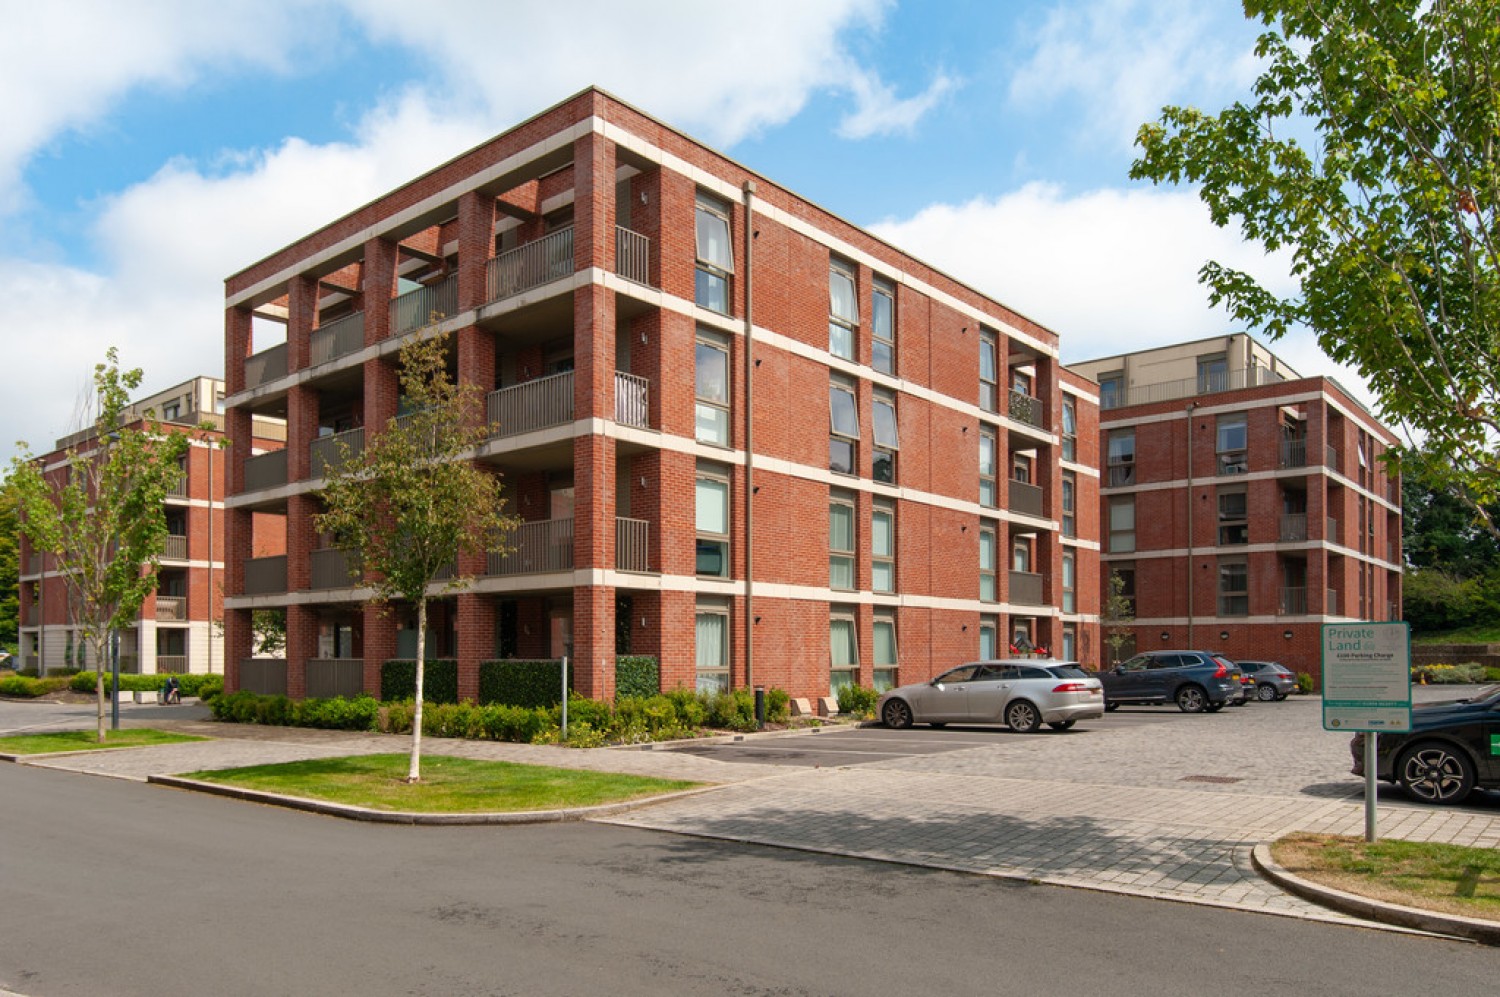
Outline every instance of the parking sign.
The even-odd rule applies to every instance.
[[[1322,656],[1323,724],[1326,730],[1349,731],[1409,731],[1411,724],[1411,700],[1409,626],[1406,622],[1325,624],[1322,628]]]

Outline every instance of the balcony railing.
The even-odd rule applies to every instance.
[[[324,476],[325,468],[341,466],[345,459],[351,459],[361,454],[364,448],[364,427],[358,427],[321,437],[310,442],[310,450],[311,474],[314,479]]]
[[[183,560],[188,559],[188,539],[186,535],[168,534],[165,539],[164,547],[161,556],[166,559]]]
[[[522,523],[510,537],[511,551],[503,554],[492,553],[488,556],[487,571],[488,575],[510,575],[555,572],[572,570],[574,564],[573,549],[573,518]]]
[[[435,320],[453,316],[458,311],[458,287],[457,274],[453,274],[436,284],[419,288],[395,297],[392,301],[391,334],[396,335],[420,328]]]
[[[622,226],[616,226],[616,271],[620,276],[638,283],[649,286],[649,238]]]
[[[166,496],[173,498],[188,498],[188,480],[186,471],[184,470],[177,476],[173,480],[168,483],[166,490]]]
[[[39,575],[42,571],[42,556],[38,554],[32,555],[27,559],[26,566],[26,573],[29,575]]]
[[[189,671],[188,659],[187,655],[166,655],[158,654],[156,658],[156,670],[158,674],[185,674]]]
[[[1011,418],[1037,428],[1046,428],[1042,402],[1037,398],[1013,389],[1009,393],[1008,413]]]
[[[1331,444],[1325,446],[1325,465],[1329,468],[1335,470],[1340,470],[1340,456],[1338,450]]]
[[[349,587],[358,584],[360,577],[359,567],[345,551],[335,548],[312,550],[310,557],[310,589],[321,590]]]
[[[1280,542],[1299,542],[1307,540],[1307,518],[1305,513],[1298,514],[1282,514],[1280,521]]]
[[[155,619],[159,622],[173,622],[186,621],[188,617],[187,597],[157,595],[155,602]]]
[[[252,355],[245,360],[245,388],[250,389],[285,376],[287,372],[287,350],[285,342]]]
[[[549,233],[540,239],[508,251],[490,260],[487,265],[487,302],[494,302],[571,275],[574,271],[574,253],[573,230],[572,226]]]
[[[1042,577],[1039,573],[1014,570],[1010,570],[1009,575],[1010,594],[1009,601],[1013,604],[1043,606],[1043,588]]]
[[[1295,438],[1291,439],[1281,439],[1280,444],[1279,463],[1282,468],[1297,467],[1304,467],[1306,463],[1306,440],[1302,438]]]
[[[639,572],[649,572],[649,523],[643,520],[616,518],[616,569],[620,571]]]
[[[1307,589],[1303,587],[1282,587],[1279,592],[1278,615],[1285,616],[1296,616],[1305,615],[1307,611]]]
[[[283,449],[247,457],[244,465],[245,491],[261,490],[286,484],[288,479],[287,458],[287,451]]]
[[[307,661],[305,671],[306,695],[310,698],[324,699],[338,696],[353,698],[364,692],[363,671],[363,660],[351,658],[333,658],[329,659],[311,659]]]
[[[487,416],[494,438],[506,437],[572,422],[574,409],[574,372],[567,371],[497,390],[487,395]]]
[[[1105,410],[1124,406],[1194,397],[1200,395],[1281,382],[1284,378],[1264,367],[1255,366],[1218,372],[1202,377],[1195,377],[1142,385],[1102,392],[1100,407]]]
[[[1337,590],[1332,589],[1328,589],[1326,593],[1325,613],[1328,615],[1338,615],[1339,611],[1338,609],[1339,601]]]
[[[1325,540],[1330,543],[1339,543],[1339,524],[1338,520],[1332,517],[1327,517],[1325,521]]]
[[[309,346],[309,364],[315,366],[358,351],[364,346],[365,326],[363,312],[357,312],[335,320],[312,331]]]
[[[285,695],[287,691],[287,663],[284,659],[262,658],[241,659],[239,666],[239,689],[261,695]]]
[[[1043,516],[1043,503],[1044,493],[1042,487],[1011,479],[1009,486],[1008,509],[1012,512],[1038,517]]]
[[[287,557],[277,556],[247,559],[244,563],[244,583],[243,590],[245,595],[277,594],[287,592]]]
[[[615,374],[615,421],[621,424],[643,428],[649,428],[649,382],[645,378],[618,371]]]

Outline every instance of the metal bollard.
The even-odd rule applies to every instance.
[[[765,687],[757,685],[754,690],[754,707],[757,724],[758,729],[764,729],[766,720],[766,706]]]

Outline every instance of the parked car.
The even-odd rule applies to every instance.
[[[1239,707],[1245,706],[1253,694],[1253,684],[1248,681],[1236,662],[1217,652],[1210,652],[1210,656],[1216,661],[1222,663],[1225,667],[1238,676],[1239,688],[1237,694],[1229,700],[1228,705]]]
[[[1244,693],[1239,670],[1233,663],[1205,651],[1162,650],[1144,652],[1097,674],[1104,688],[1106,710],[1113,710],[1124,704],[1153,704],[1175,702],[1183,712],[1216,712],[1227,704],[1243,701]]]
[[[1266,702],[1283,700],[1297,688],[1296,674],[1278,662],[1270,661],[1247,661],[1241,660],[1236,663],[1244,676],[1245,685],[1259,701]]]
[[[1492,686],[1469,698],[1414,706],[1410,732],[1379,732],[1376,751],[1377,778],[1400,785],[1407,795],[1420,802],[1449,805],[1461,803],[1475,788],[1500,789],[1500,686]],[[1352,773],[1363,777],[1365,734],[1356,733],[1351,741]]]
[[[883,693],[877,704],[877,714],[885,725],[899,730],[920,722],[940,726],[950,723],[1003,723],[1020,733],[1034,733],[1044,723],[1056,731],[1072,728],[1078,720],[1098,718],[1105,712],[1102,685],[1075,662],[1046,659],[1006,659],[968,663],[952,669],[927,682],[902,686]]]

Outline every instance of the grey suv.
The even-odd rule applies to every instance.
[[[1100,672],[1098,676],[1104,688],[1107,710],[1113,710],[1124,704],[1151,704],[1173,702],[1184,712],[1216,712],[1228,703],[1243,701],[1244,693],[1240,671],[1226,660],[1204,651],[1162,650],[1141,653],[1114,667]]]

